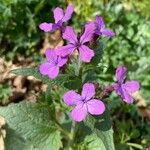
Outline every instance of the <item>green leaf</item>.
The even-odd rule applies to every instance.
[[[8,127],[6,127],[7,135],[5,141],[6,149],[9,150],[32,150],[34,149],[30,142],[28,142],[21,137],[21,136],[17,134],[15,130],[13,130]]]
[[[47,84],[51,85],[51,86],[56,84],[60,86],[63,85],[66,80],[67,82],[68,76],[65,74],[61,74],[54,80],[52,80],[46,76],[41,75],[39,71],[38,67],[34,67],[36,68],[25,68],[15,69],[10,72],[11,73],[18,75],[27,76],[33,76],[37,79],[38,79]]]
[[[41,75],[37,67],[33,68],[22,68],[11,70],[11,72],[9,72],[17,75],[28,76],[33,76],[38,79],[44,82],[45,83],[49,82],[50,79],[48,77],[44,76]]]
[[[86,150],[106,150],[104,145],[101,139],[99,138],[98,138],[96,134],[92,134],[88,136],[87,136],[84,141],[86,145]]]
[[[76,137],[74,141],[76,148],[74,149],[83,150],[106,150],[104,145],[101,139],[94,133],[93,134],[93,130],[92,132],[89,127],[85,126],[86,125],[82,122],[78,123],[78,133],[77,131]]]
[[[113,138],[113,131],[111,125],[110,117],[109,116],[108,111],[105,111],[105,112],[102,116],[94,117],[90,115],[87,118],[84,123],[85,123],[85,125],[89,127],[92,131],[93,132],[101,139],[104,145],[106,150],[115,150]]]
[[[98,65],[100,62],[102,58],[104,51],[105,46],[106,48],[106,44],[109,39],[110,38],[106,37],[98,41],[98,46],[94,49],[95,55],[91,62],[92,65]]]
[[[69,80],[64,84],[65,88],[72,90],[74,90],[78,89],[82,86],[82,82],[81,79],[73,77],[75,78],[71,80]]]
[[[50,117],[47,109],[39,106],[39,104],[32,103],[28,102],[22,102],[18,104],[12,104],[6,107],[1,107],[0,109],[0,113],[6,120],[7,124],[9,128],[10,129],[6,128],[6,132],[8,133],[6,139],[6,145],[8,150],[19,150],[20,146],[25,148],[22,150],[31,150],[25,145],[31,145],[30,148],[33,149],[40,150],[42,149],[47,150],[51,149],[55,150],[59,150],[62,144],[61,143],[61,138],[59,130],[58,131],[51,120],[50,122]],[[17,141],[17,145],[13,144]],[[10,137],[14,136],[13,137],[13,138]]]

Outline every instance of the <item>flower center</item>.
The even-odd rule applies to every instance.
[[[83,103],[87,103],[87,101],[91,100],[86,98],[88,97],[82,97],[82,99]]]
[[[76,44],[77,49],[82,45],[80,44],[82,43],[78,42]]]

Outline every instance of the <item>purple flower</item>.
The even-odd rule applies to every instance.
[[[62,67],[65,63],[66,65],[67,59],[66,57],[63,58],[56,55],[55,50],[49,49],[47,49],[45,55],[46,53],[46,57],[47,61],[44,63],[40,65],[39,70],[42,75],[46,75],[51,79],[53,79],[57,77],[58,76],[60,67]]]
[[[74,10],[73,5],[69,4],[71,5],[68,5],[68,6],[65,13],[64,12],[61,8],[57,7],[55,8],[53,12],[55,21],[55,23],[50,23],[44,22],[39,25],[39,28],[45,32],[52,32],[58,29],[62,29],[63,27],[63,23],[68,21],[71,17]]]
[[[95,34],[99,35],[103,35],[110,36],[110,37],[115,35],[115,33],[109,29],[106,28],[105,25],[103,18],[100,16],[96,16],[95,26],[96,26]]]
[[[85,62],[90,62],[92,58],[94,55],[94,51],[87,46],[86,47],[86,43],[90,41],[92,39],[94,32],[94,28],[95,28],[94,24],[88,23],[90,24],[85,25],[84,32],[80,37],[77,37],[77,35],[74,31],[72,27],[68,26],[66,28],[64,33],[63,34],[63,38],[67,40],[68,41],[68,45],[64,46],[61,47],[57,49],[56,53],[60,56],[61,56],[65,57],[63,56],[71,55],[76,48],[79,51],[80,59]]]
[[[102,101],[98,99],[94,99],[93,97],[95,96],[95,89],[94,84],[90,83],[86,83],[83,85],[83,89],[81,95],[77,94],[75,91],[71,90],[65,93],[63,98],[65,103],[70,106],[75,106],[71,113],[71,115],[72,119],[78,122],[79,122],[85,119],[87,114],[89,113],[93,115],[98,115],[102,114],[105,110],[105,106],[103,102]]]
[[[113,86],[116,92],[123,100],[124,101],[129,104],[133,103],[133,99],[131,95],[133,93],[139,90],[140,89],[140,85],[139,82],[134,80],[128,81],[125,82],[126,75],[127,71],[127,68],[123,66],[119,66],[116,70],[116,74],[117,84],[116,82]]]

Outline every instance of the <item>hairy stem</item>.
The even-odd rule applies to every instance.
[[[69,141],[72,139],[72,136],[70,132],[67,132],[69,131],[62,127],[62,126],[56,119],[54,120],[56,125],[61,132],[66,136]]]
[[[68,142],[66,149],[66,150],[70,150],[73,144],[75,138],[76,132],[76,122],[74,121],[72,121],[71,132],[70,130],[71,138]]]
[[[56,115],[52,116],[51,114],[50,116],[51,112],[49,107],[48,106],[49,115],[51,120],[53,120],[55,124],[57,127],[61,132],[62,133],[64,134],[67,140],[71,140],[72,139],[71,134],[70,132],[63,127],[62,126],[58,121],[56,118]]]
[[[79,56],[78,56],[76,65],[75,74],[77,76],[79,76],[80,70],[82,63]]]

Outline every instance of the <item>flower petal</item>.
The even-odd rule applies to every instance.
[[[105,110],[105,106],[103,102],[101,100],[95,99],[91,99],[93,100],[89,100],[87,103],[87,108],[89,113],[93,115],[98,115],[102,114]]]
[[[90,41],[92,38],[95,31],[95,24],[92,22],[90,22],[86,24],[84,30],[84,32],[80,38],[80,43],[83,44]]]
[[[115,91],[117,94],[117,95],[121,96],[122,94],[122,89],[120,84],[116,83],[112,85],[114,86],[113,87]]]
[[[53,10],[55,22],[56,23],[61,20],[64,16],[64,12],[63,11],[60,7],[57,7]]]
[[[39,26],[39,28],[45,32],[52,32],[53,30],[53,24],[51,23],[43,22],[45,23],[41,23]]]
[[[83,99],[88,100],[92,98],[95,94],[95,88],[94,84],[90,83],[86,83],[83,85],[82,92],[81,94]]]
[[[128,91],[123,87],[123,84],[114,84],[113,86],[118,96],[119,95],[122,99],[122,100],[129,104],[133,103],[133,99],[130,95]]]
[[[79,48],[80,59],[84,62],[90,62],[92,58],[94,55],[94,51],[92,50],[88,47],[84,45],[81,45]]]
[[[122,85],[124,89],[126,89],[129,93],[133,93],[139,90],[140,89],[140,85],[138,81],[132,80],[131,81],[127,81],[126,83]]]
[[[63,34],[63,38],[70,42],[71,43],[75,45],[76,44],[78,40],[77,39],[77,35],[72,27],[68,26],[65,28],[65,30]]]
[[[55,65],[57,62],[58,55],[57,57],[55,50],[53,49],[48,48],[45,53],[47,61],[50,63]]]
[[[70,44],[68,44],[68,45],[57,48],[56,53],[58,55],[62,57],[65,57],[72,54],[76,47],[74,45]]]
[[[68,58],[66,57],[60,57],[58,58],[58,62],[57,66],[61,67],[67,63]]]
[[[105,24],[103,19],[104,18],[100,16],[96,16],[96,24],[97,24],[99,29],[105,28]]]
[[[54,79],[58,76],[59,72],[59,67],[55,66],[54,66],[50,68],[49,69],[48,76],[50,79]]]
[[[78,122],[82,121],[86,118],[87,112],[87,108],[85,104],[79,104],[81,105],[77,105],[73,110],[72,109],[71,116],[73,120]]]
[[[50,68],[54,66],[53,65],[47,62],[42,64],[41,64],[39,68],[40,73],[43,75],[48,75],[49,71]]]
[[[71,17],[74,10],[74,9],[73,5],[69,4],[67,8],[64,16],[63,19],[64,22],[68,21]]]
[[[81,101],[81,96],[74,91],[73,90],[69,90],[71,91],[66,92],[63,97],[65,103],[70,106],[73,105],[75,105],[79,102],[77,101]]]
[[[122,88],[122,93],[121,97],[124,99],[122,100],[129,104],[133,103],[133,99],[132,96],[128,93],[129,92],[125,90],[127,89]]]
[[[115,75],[117,80],[119,83],[123,83],[125,79],[127,71],[127,68],[124,66],[121,66],[117,67],[116,71],[116,75]]]
[[[110,37],[115,35],[115,34],[112,30],[105,28],[105,24],[103,18],[100,16],[96,16],[96,25],[97,27],[95,32],[97,35],[101,35],[102,34],[107,36],[111,36]]]
[[[102,29],[101,32],[103,35],[110,36],[110,37],[115,35],[115,34],[112,30],[108,29]]]

